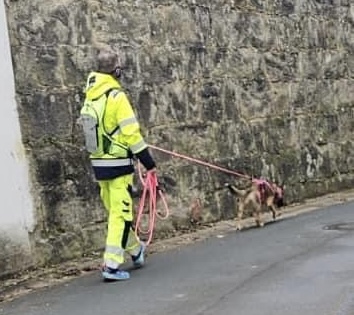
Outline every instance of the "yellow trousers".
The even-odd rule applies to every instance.
[[[132,230],[133,213],[132,198],[129,191],[129,186],[131,187],[133,179],[133,175],[126,175],[110,180],[99,181],[100,191],[101,198],[105,207],[108,212],[108,227],[104,257],[104,262],[107,267],[117,269],[120,264],[124,263],[125,259],[124,254],[126,252],[131,255],[138,255],[140,250],[140,241],[135,235],[133,228]]]

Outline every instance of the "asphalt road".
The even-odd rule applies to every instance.
[[[74,280],[67,284],[28,295],[12,302],[0,306],[0,315],[105,315],[152,314],[156,315],[181,314],[189,315],[204,314],[271,315],[354,314],[354,202],[319,210],[267,225],[262,229],[252,229],[231,233],[222,238],[213,238],[187,246],[180,250],[174,250],[150,256],[144,269],[133,271],[129,281],[116,283],[103,283],[98,273]],[[326,225],[345,223],[344,230],[336,230],[324,229]]]

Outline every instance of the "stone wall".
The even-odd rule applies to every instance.
[[[349,0],[326,1],[306,0],[185,0],[179,1],[157,0],[134,1],[66,0],[6,0],[16,82],[16,88],[24,140],[31,162],[32,179],[36,188],[37,224],[32,236],[32,245],[40,262],[57,262],[95,250],[103,245],[105,215],[98,200],[97,187],[93,180],[76,122],[83,97],[83,86],[92,62],[93,45],[108,44],[118,49],[126,66],[123,82],[138,113],[148,142],[209,161],[228,168],[286,183],[288,201],[292,202],[353,186],[354,179],[354,142],[352,134],[354,127],[354,71],[354,7]],[[154,152],[163,179],[167,184],[168,200],[173,211],[171,222],[160,229],[177,227],[175,218],[186,217],[195,197],[201,197],[205,220],[216,220],[234,217],[234,201],[221,186],[226,181],[235,180],[228,175]]]

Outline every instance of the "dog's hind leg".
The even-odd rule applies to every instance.
[[[236,230],[240,230],[242,229],[241,224],[242,219],[244,210],[244,204],[241,200],[241,202],[239,202],[238,211],[237,210],[236,226]]]

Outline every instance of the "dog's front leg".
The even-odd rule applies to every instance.
[[[255,209],[256,215],[256,223],[258,227],[263,227],[264,225],[264,223],[261,217],[261,213],[262,207],[259,203]]]
[[[272,212],[273,220],[274,220],[281,215],[279,212],[279,210],[278,212],[273,204],[270,206],[270,208]]]
[[[271,210],[273,219],[274,221],[279,215],[277,209],[275,208],[274,201],[274,197],[269,197],[267,200],[266,204],[269,211],[270,210]]]

